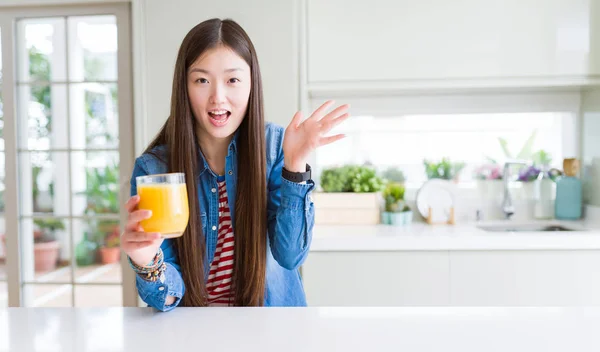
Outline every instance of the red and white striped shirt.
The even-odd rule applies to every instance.
[[[219,198],[219,216],[218,235],[215,253],[211,266],[207,282],[208,306],[228,306],[233,304],[232,287],[232,277],[234,258],[234,235],[231,220],[231,216],[226,189],[225,181],[218,182]]]

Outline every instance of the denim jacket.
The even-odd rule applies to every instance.
[[[312,237],[314,222],[314,207],[310,194],[314,187],[312,179],[305,184],[294,183],[282,178],[282,170],[284,159],[282,144],[284,135],[284,128],[268,122],[265,127],[266,131],[266,150],[268,202],[267,259],[266,274],[265,306],[307,306],[303,286],[299,272],[299,268],[307,256]],[[167,311],[176,307],[185,293],[185,287],[181,274],[181,269],[170,239],[166,239],[161,246],[166,264],[165,283],[145,281],[137,275],[136,284],[140,298],[150,306],[162,311]],[[218,228],[218,207],[217,176],[209,167],[202,153],[200,153],[198,195],[202,227],[206,243],[204,267],[205,278],[207,278],[216,247]],[[147,152],[136,159],[131,181],[131,195],[137,195],[136,177],[142,175],[167,173],[166,164]],[[229,146],[225,172],[228,197],[232,211],[232,224],[236,216],[233,212],[236,197],[236,190],[238,174],[237,165],[236,133]],[[177,298],[174,304],[165,306],[166,296],[173,296]],[[165,152],[165,147],[159,147],[154,151],[160,154]]]

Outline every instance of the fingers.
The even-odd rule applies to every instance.
[[[121,240],[124,242],[130,243],[153,242],[156,240],[161,238],[161,235],[158,233],[135,232],[134,232],[124,232],[124,233]]]
[[[290,126],[297,128],[300,124],[302,121],[303,115],[301,111],[298,111],[293,117],[291,123],[290,121]]]
[[[128,250],[135,250],[144,248],[156,245],[154,241],[144,241],[142,242],[130,242],[128,245]]]
[[[328,120],[327,121],[322,123],[321,128],[321,133],[326,133],[330,131],[333,128],[346,120],[350,117],[350,113],[346,113],[334,119]]]
[[[127,212],[130,213],[134,211],[135,210],[140,199],[139,195],[134,195],[136,196],[133,196],[126,202],[124,207]]]
[[[139,226],[140,221],[150,218],[152,215],[152,211],[150,210],[138,210],[130,213],[128,219],[125,229],[127,231],[137,231],[140,225]]]
[[[128,222],[139,222],[142,220],[146,219],[151,218],[152,214],[152,210],[137,210],[131,213],[130,213],[128,218]]]
[[[330,144],[346,137],[347,136],[343,134],[339,134],[337,135],[325,137],[322,137],[319,142],[320,146],[324,146],[325,145]]]
[[[308,118],[311,120],[320,120],[322,116],[324,116],[327,109],[328,109],[334,104],[334,100],[328,100],[312,113],[312,115]]]
[[[330,112],[321,119],[324,123],[325,122],[336,119],[346,114],[349,108],[349,104],[345,104],[338,107],[337,108]]]

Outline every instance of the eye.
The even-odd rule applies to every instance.
[[[229,83],[236,83],[241,81],[237,78],[231,78],[229,81]]]
[[[197,83],[208,83],[208,80],[204,78],[200,78],[195,81]]]

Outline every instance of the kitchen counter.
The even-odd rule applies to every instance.
[[[386,225],[315,225],[311,247],[311,252],[330,251],[445,251],[468,250],[600,250],[600,227],[583,222],[539,221],[526,222],[529,224],[562,225],[576,229],[576,231],[559,231],[545,232],[541,231],[519,232],[488,232],[477,227],[482,224],[489,225],[508,224],[506,221],[473,223],[450,225],[430,225],[423,223],[414,223],[408,226],[398,227]]]
[[[536,351],[600,351],[600,308],[461,307],[414,307],[394,308],[379,308],[179,308],[167,313],[156,312],[149,308],[13,308],[0,310],[0,351],[59,351],[63,352],[110,351],[254,351],[458,351],[464,352],[497,351],[525,352]]]

